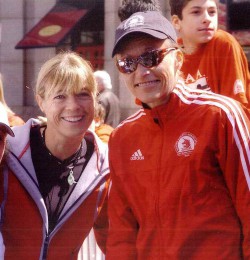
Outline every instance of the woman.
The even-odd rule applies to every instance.
[[[58,54],[43,65],[39,73],[35,91],[37,103],[47,119],[43,122],[33,119],[28,120],[26,124],[15,128],[15,138],[9,138],[9,152],[6,159],[8,168],[8,194],[4,210],[5,214],[2,232],[6,249],[5,259],[77,259],[78,252],[85,238],[93,226],[98,244],[105,251],[107,225],[106,210],[106,198],[109,181],[109,173],[107,151],[107,146],[100,141],[93,133],[88,130],[94,116],[94,108],[96,104],[96,85],[92,70],[88,63],[75,53],[69,52],[68,53]]]

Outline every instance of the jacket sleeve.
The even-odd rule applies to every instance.
[[[242,235],[243,233],[242,251],[244,256],[243,259],[250,259],[250,151],[249,147],[250,143],[250,134],[249,136],[250,127],[249,114],[245,114],[243,110],[239,109],[239,113],[233,113],[228,116],[226,121],[221,120],[222,126],[218,133],[219,137],[220,155],[219,155],[220,166],[224,175],[225,181],[229,191],[237,214],[241,225]]]
[[[216,83],[220,89],[220,94],[225,95],[237,100],[242,104],[244,104],[250,110],[250,75],[248,66],[248,62],[245,54],[242,48],[235,38],[231,34],[226,33],[219,37],[218,37],[214,45],[217,54],[215,58],[216,58],[216,72],[218,76],[218,82]]]
[[[5,246],[4,246],[2,234],[0,232],[0,260],[4,260],[4,258]]]
[[[109,221],[109,229],[106,260],[130,260],[137,259],[136,254],[136,241],[138,229],[138,224],[129,205],[125,195],[121,186],[121,180],[117,177],[116,173],[112,171],[112,164],[110,161],[111,178],[112,182],[109,197],[108,209]]]

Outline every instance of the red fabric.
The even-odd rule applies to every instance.
[[[234,99],[245,105],[250,110],[250,75],[248,67],[248,62],[245,54],[242,48],[235,38],[230,34],[219,29],[212,40],[208,43],[201,46],[196,53],[184,56],[184,62],[181,70],[182,70],[186,85],[190,83],[193,88],[197,88],[197,84],[205,85],[203,82],[205,81],[212,91],[219,94],[225,95]],[[242,91],[238,91],[237,84],[237,80],[241,80],[243,84]],[[201,82],[197,82],[198,78]]]
[[[2,229],[5,247],[6,247],[5,258],[7,260],[30,260],[39,259],[42,242],[43,222],[39,210],[29,195],[14,175],[10,173],[9,176],[9,182],[7,202],[5,207],[4,224]],[[91,194],[66,222],[53,238],[49,246],[48,256],[47,259],[52,260],[56,259],[65,260],[73,259],[77,260],[79,250],[84,240],[94,223],[93,223],[99,186]],[[108,231],[100,229],[100,227],[108,226],[107,219],[104,215],[106,211],[105,207],[102,216],[95,222],[95,231],[98,235],[97,237],[99,246],[105,251],[105,233]],[[104,197],[107,193],[108,183],[101,199],[100,208],[101,208],[104,202]],[[2,202],[2,193],[0,199]]]
[[[250,138],[249,134],[250,124],[248,117],[242,110],[238,114],[232,102],[225,103],[225,98],[206,91],[201,95],[178,86],[170,97],[169,103],[152,109],[142,109],[126,120],[117,128],[113,132],[109,141],[109,153],[112,184],[109,197],[109,221],[110,225],[106,260],[132,260],[189,259],[196,260],[225,259],[229,260],[242,259],[241,253],[244,259],[250,259],[250,207],[249,176],[250,172],[249,157]]]
[[[33,27],[17,45],[16,48],[23,48],[46,47],[53,47],[58,45],[69,33],[75,26],[79,21],[88,11],[87,9],[81,9],[69,10],[57,11],[56,7],[55,7],[39,21],[40,22]],[[48,26],[55,26],[59,29],[54,34],[50,32],[51,28]],[[42,30],[47,27],[48,29],[48,35],[41,34]]]

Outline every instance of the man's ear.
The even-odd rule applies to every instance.
[[[171,18],[173,27],[174,27],[177,32],[179,32],[181,28],[180,24],[180,20],[178,16],[177,15],[173,15]]]

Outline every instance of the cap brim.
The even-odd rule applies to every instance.
[[[139,31],[137,27],[135,30],[131,30],[126,33],[125,33],[117,40],[113,49],[112,56],[113,57],[115,56],[118,46],[121,44],[122,40],[123,40],[131,34],[140,33],[148,35],[153,37],[157,39],[162,39],[160,40],[171,38],[168,34],[167,36],[166,34],[159,31],[153,30],[149,28],[145,28]]]
[[[13,137],[15,136],[14,133],[11,128],[7,125],[3,123],[0,123],[0,126],[3,126],[8,134]]]

